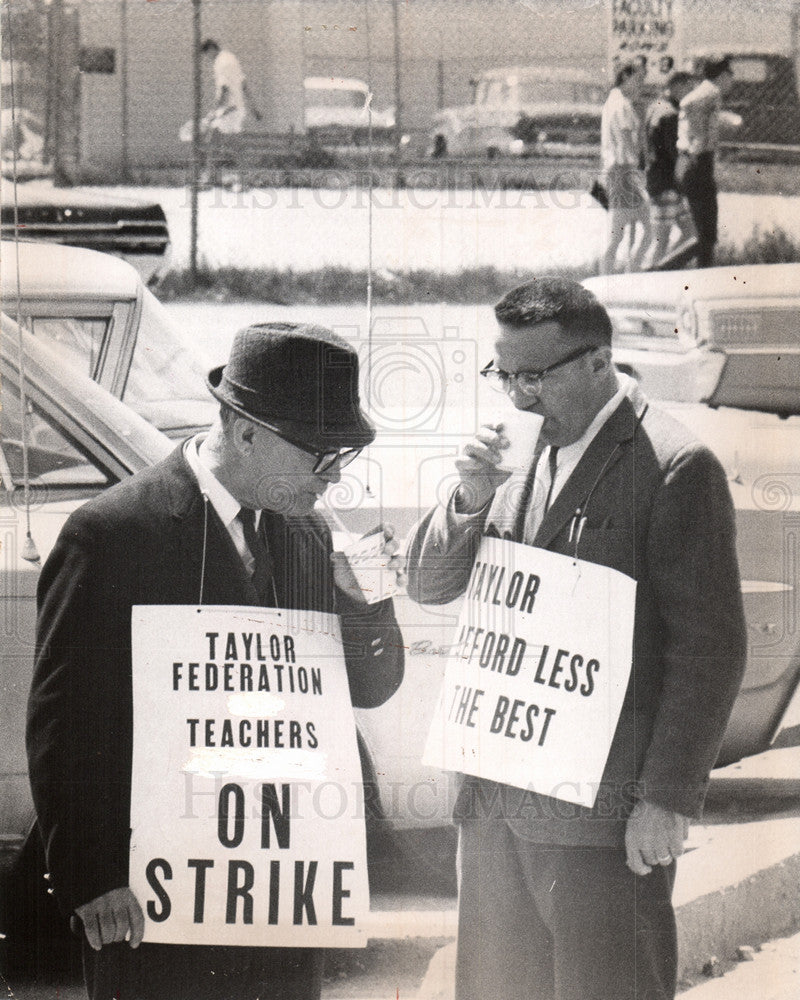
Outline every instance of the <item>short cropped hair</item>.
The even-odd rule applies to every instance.
[[[624,63],[617,69],[614,80],[614,86],[619,87],[628,79],[640,72],[641,68],[641,64],[637,64],[632,61]]]
[[[703,75],[705,79],[713,81],[719,77],[723,72],[732,72],[731,59],[727,56],[714,56],[706,58],[703,65]]]
[[[666,84],[666,88],[669,93],[679,86],[693,84],[695,80],[694,76],[690,73],[686,71],[677,71],[669,76]]]
[[[574,280],[556,276],[542,276],[512,290],[495,306],[495,316],[499,322],[510,327],[523,328],[550,321],[558,322],[566,338],[582,343],[600,346],[611,345],[612,325],[606,310],[593,293]]]

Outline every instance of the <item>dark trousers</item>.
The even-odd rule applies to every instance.
[[[501,818],[469,820],[461,824],[459,848],[459,920],[456,978],[456,1000],[673,1000],[676,986],[677,956],[676,926],[671,900],[676,866],[656,867],[649,876],[635,876],[626,866],[623,848],[567,847],[537,844],[518,838]]]
[[[698,237],[697,267],[709,267],[713,265],[714,250],[718,234],[718,211],[717,188],[714,175],[714,154],[709,152],[694,156],[684,153],[679,153],[675,172],[676,180],[688,203]]]
[[[89,1000],[320,1000],[324,952],[320,949],[240,948],[143,944],[135,951],[126,944],[107,945],[99,952],[93,951],[84,940],[83,954],[84,974]]]

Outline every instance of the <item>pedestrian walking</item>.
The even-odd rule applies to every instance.
[[[697,239],[687,202],[677,188],[675,169],[677,158],[678,112],[680,100],[694,87],[695,81],[689,72],[679,71],[670,76],[663,93],[648,108],[645,120],[646,154],[645,183],[651,206],[652,238],[650,253],[644,267],[651,269],[666,261],[684,261],[696,251]],[[672,231],[677,226],[678,232],[675,242],[671,242]]]
[[[641,95],[645,71],[640,62],[629,62],[622,65],[616,74],[614,87],[610,92],[602,110],[601,121],[601,154],[602,172],[608,200],[606,247],[602,258],[601,269],[604,274],[614,272],[618,248],[627,238],[626,259],[626,270],[638,270],[650,244],[651,238],[650,212],[642,168],[644,160],[644,142],[642,125],[633,103]],[[640,232],[637,244],[637,228]]]
[[[741,126],[741,117],[722,111],[722,99],[733,83],[733,74],[729,57],[706,59],[703,69],[703,80],[680,100],[678,122],[676,179],[688,202],[698,237],[697,263],[700,268],[713,266],[714,252],[718,237],[718,205],[715,175],[715,159],[721,121],[735,127]]]

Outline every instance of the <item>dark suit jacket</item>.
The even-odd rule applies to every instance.
[[[27,740],[33,794],[56,894],[65,912],[128,882],[128,862],[132,736],[131,653],[131,606],[138,604],[254,605],[258,602],[240,557],[212,505],[204,501],[180,447],[161,463],[102,494],[72,513],[43,569],[39,587],[39,613],[35,670],[29,704]],[[354,604],[335,588],[330,560],[331,538],[323,519],[315,514],[288,520],[264,511],[259,528],[268,532],[279,601],[283,607],[340,613],[352,699],[356,706],[371,707],[382,703],[399,687],[403,671],[403,646],[390,601],[368,607]],[[379,636],[384,652],[374,657],[370,644]]]
[[[724,472],[716,458],[680,424],[649,405],[639,392],[625,399],[600,430],[543,519],[533,544],[555,552],[573,555],[576,546],[569,538],[570,523],[578,507],[587,517],[578,548],[579,558],[618,569],[637,580],[632,674],[596,804],[592,810],[489,782],[467,779],[455,804],[457,819],[479,812],[503,816],[518,833],[535,841],[565,844],[617,844],[624,838],[624,821],[639,796],[693,818],[700,814],[708,780],[741,679],[746,661],[746,635],[735,546],[734,511]],[[443,507],[432,511],[419,525],[409,547],[409,595],[423,603],[444,603],[464,592],[481,535],[489,533],[520,541],[533,478],[533,468],[523,486],[512,478],[496,494],[489,508],[458,525]]]

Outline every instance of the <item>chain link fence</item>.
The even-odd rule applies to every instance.
[[[709,51],[730,56],[735,79],[725,105],[743,119],[741,129],[724,136],[727,156],[777,162],[800,156],[800,2],[777,0],[769,15],[736,3],[729,7],[706,0],[680,0],[682,21],[679,47],[675,30],[666,20],[634,23],[630,10],[649,8],[678,9],[678,2],[642,5],[622,0],[607,0],[606,7],[490,0],[484,4],[457,4],[449,0],[420,0],[415,6],[383,0],[201,0],[203,35],[215,37],[236,53],[264,111],[264,124],[245,123],[254,150],[262,140],[274,152],[277,136],[304,134],[307,97],[302,84],[305,77],[350,77],[370,84],[375,110],[394,108],[405,160],[426,158],[448,151],[436,145],[436,117],[449,112],[456,128],[467,128],[470,114],[495,115],[500,131],[512,135],[520,111],[502,107],[503,97],[480,86],[490,70],[506,67],[509,82],[524,67],[552,69],[554,81],[580,70],[595,83],[593,101],[600,104],[608,88],[614,42],[608,12],[630,33],[622,55],[647,54],[652,94],[674,69],[686,66],[699,73]],[[164,169],[186,168],[191,149],[177,137],[192,112],[192,0],[3,0],[3,161],[15,151],[24,169],[40,167],[70,180],[93,176],[111,181]],[[203,98],[206,108],[214,100],[210,69],[204,66]],[[559,149],[569,157],[571,137],[567,128]],[[564,91],[562,119],[574,114]],[[11,72],[14,84],[15,122],[11,117]],[[542,101],[553,102],[551,87],[544,87]],[[671,41],[657,45],[657,30]],[[499,150],[494,141],[478,154]],[[749,24],[753,31],[745,37],[739,27]],[[347,150],[338,149],[337,156],[347,162]],[[743,44],[741,37],[761,39]]]

